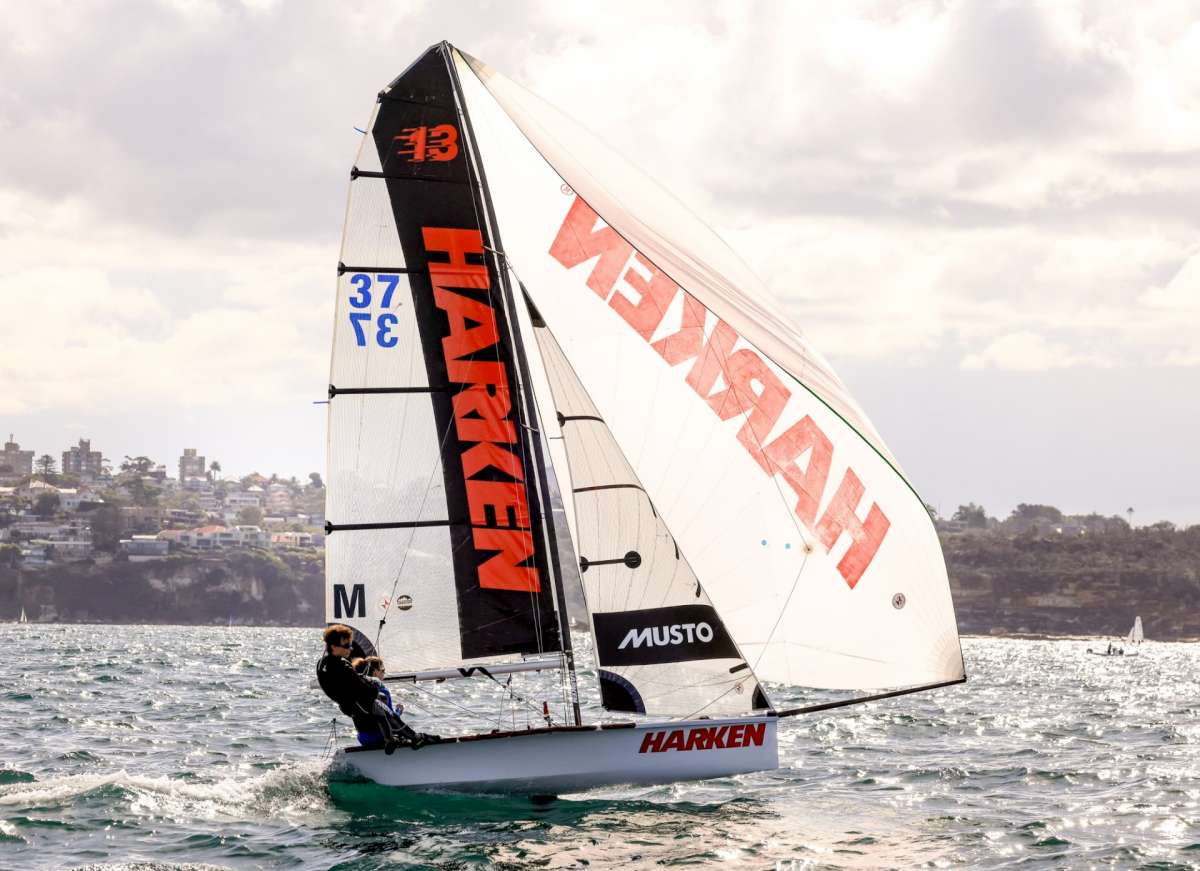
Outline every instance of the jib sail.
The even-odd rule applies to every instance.
[[[574,509],[575,539],[584,591],[591,620],[602,702],[608,710],[679,716],[740,714],[769,706],[758,682],[639,481],[550,331],[539,318],[532,325],[553,398],[554,411],[569,471]]]
[[[636,132],[612,131],[598,138],[479,62],[452,52],[498,222],[505,229],[503,254],[563,351],[611,445],[594,432],[592,450],[625,458],[604,472],[642,489],[619,495],[629,504],[590,511],[592,516],[623,519],[653,505],[655,535],[678,549],[724,623],[734,644],[760,678],[798,685],[837,688],[902,687],[952,681],[963,676],[963,664],[944,561],[930,518],[877,432],[830,367],[771,302],[757,280],[701,222],[613,151],[605,141],[626,141]],[[582,557],[614,559],[648,544],[649,524],[587,540],[578,480],[574,480],[577,547]],[[656,562],[627,566],[629,591],[651,586]]]
[[[377,648],[393,668],[416,669],[562,649],[554,592],[552,532],[547,526],[546,492],[517,353],[512,341],[509,305],[494,254],[498,243],[488,222],[477,168],[473,168],[444,52],[435,46],[382,93],[354,168],[341,254],[329,394],[328,431],[327,620],[351,624],[363,649]]]

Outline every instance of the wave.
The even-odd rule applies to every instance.
[[[173,777],[133,774],[123,769],[111,772],[65,775],[0,784],[0,808],[16,810],[49,810],[96,802],[122,804],[134,816],[150,817],[171,816],[208,819],[221,818],[245,819],[248,815],[263,818],[319,813],[328,809],[327,764],[323,761],[296,763],[250,777],[227,776],[206,782]]]

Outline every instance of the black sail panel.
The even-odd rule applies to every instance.
[[[383,92],[371,132],[379,164],[354,168],[354,185],[385,185],[403,264],[378,264],[403,274],[409,291],[419,350],[412,353],[425,367],[421,403],[427,403],[440,451],[441,480],[432,483],[444,491],[443,536],[448,530],[462,660],[561,650],[543,522],[544,509],[537,485],[536,452],[519,400],[518,371],[502,284],[485,221],[482,194],[473,174],[443,46],[434,46]],[[378,524],[413,520],[405,517],[379,517]],[[346,270],[371,268],[345,263]]]

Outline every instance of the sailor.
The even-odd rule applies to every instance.
[[[333,624],[324,631],[325,653],[317,665],[318,683],[327,696],[337,704],[342,713],[354,719],[357,726],[363,717],[371,722],[382,737],[384,752],[389,755],[394,752],[399,743],[394,733],[391,719],[393,715],[381,698],[377,684],[354,671],[348,659],[351,649],[353,630],[342,624]]]
[[[382,681],[386,673],[383,660],[376,655],[352,660],[351,664],[355,671],[363,675],[377,686],[379,693],[392,717],[390,721],[395,735],[414,750],[419,749],[426,744],[441,741],[438,736],[417,732],[407,725],[400,717],[404,709],[402,704],[394,703],[390,691]],[[364,746],[382,746],[384,738],[376,727],[373,717],[355,717],[354,721],[357,729],[359,743]]]

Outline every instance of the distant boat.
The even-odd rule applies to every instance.
[[[1138,656],[1137,652],[1126,652],[1122,646],[1109,642],[1105,650],[1095,650],[1088,648],[1087,652],[1094,655],[1131,657]],[[1135,621],[1128,634],[1124,639],[1124,643],[1133,646],[1139,645],[1144,639],[1141,617],[1136,615]]]
[[[19,617],[18,622],[23,624],[28,623],[28,619],[25,611],[22,606]]]

